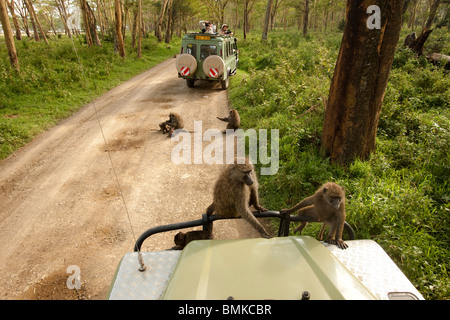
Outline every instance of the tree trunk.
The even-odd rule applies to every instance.
[[[32,24],[35,41],[40,41],[40,38],[38,30],[36,24],[35,19],[34,21],[34,16],[31,10],[29,1],[27,0],[23,0],[24,3],[26,7],[28,12],[29,12],[31,23]]]
[[[115,17],[116,21],[115,26],[117,42],[118,46],[119,56],[125,58],[126,56],[122,32],[122,13],[120,0],[115,0]]]
[[[243,13],[244,11],[243,25],[244,39],[246,39],[247,32],[248,26],[248,0],[245,0],[244,3],[244,8]]]
[[[344,164],[348,163],[356,158],[367,158],[375,149],[375,140],[380,112],[391,67],[400,32],[403,1],[377,0],[372,2],[380,8],[380,28],[368,29],[369,16],[366,12],[367,7],[362,5],[360,0],[347,0],[347,10],[346,25],[336,66],[330,89],[328,103],[325,114],[322,137],[322,145],[333,162]]]
[[[6,0],[9,10],[13,20],[14,27],[16,32],[16,36],[17,40],[21,40],[21,32],[19,24],[17,17],[15,13],[14,6],[14,1],[12,0],[9,2]]]
[[[262,36],[262,41],[266,41],[268,37],[268,32],[270,16],[273,0],[268,0],[266,8],[263,31]]]
[[[36,24],[37,24],[43,38],[46,44],[49,45],[46,35],[35,12],[34,7],[31,1],[29,0],[25,0],[28,2],[29,6],[28,6],[30,14],[30,15],[34,17],[34,20]]]
[[[137,55],[138,58],[141,58],[141,52],[142,34],[142,0],[138,0],[138,9],[137,22],[138,28]]]
[[[6,5],[5,0],[0,0],[0,21],[2,25],[3,30],[8,53],[12,67],[18,71],[20,70],[19,62],[15,46],[13,34],[10,24]]]
[[[307,35],[308,27],[309,9],[309,0],[305,0],[304,14],[303,25],[303,35],[305,36]]]
[[[92,47],[93,46],[93,42],[92,37],[90,32],[90,28],[88,14],[88,10],[86,0],[80,0],[80,5],[82,12],[84,26],[86,39],[87,44],[88,48]]]
[[[172,21],[173,18],[172,13],[172,0],[169,0],[167,8],[167,20],[165,38],[165,43],[170,43],[171,39]]]
[[[160,16],[159,17],[157,26],[155,32],[156,30],[156,36],[158,40],[158,42],[161,42],[162,40],[162,26],[165,12],[168,1],[169,0],[164,0],[163,4],[161,8]]]

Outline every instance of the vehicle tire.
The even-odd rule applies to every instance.
[[[177,56],[177,59],[175,65],[178,72],[179,73],[183,75],[193,75],[195,72],[197,68],[197,63],[196,58],[189,54],[181,54]],[[190,69],[188,74],[183,74],[183,70],[184,72],[186,67]]]
[[[229,77],[228,77],[224,80],[220,80],[221,87],[224,91],[225,90],[228,88],[229,84]]]
[[[203,63],[203,70],[206,75],[210,74],[211,69],[215,69],[217,72],[217,76],[215,77],[219,77],[222,76],[225,70],[225,66],[224,62],[221,57],[220,57],[216,55],[211,55],[206,58]]]
[[[193,79],[186,79],[186,83],[188,88],[193,88],[194,86],[195,80]]]

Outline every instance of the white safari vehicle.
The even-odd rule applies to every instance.
[[[228,299],[245,300],[274,299],[315,299],[400,300],[423,300],[422,296],[379,245],[371,240],[354,240],[354,234],[349,224],[345,226],[348,248],[343,250],[334,245],[321,242],[309,236],[287,236],[290,222],[305,219],[298,216],[284,216],[273,210],[261,213],[253,213],[257,217],[274,217],[280,219],[280,226],[277,237],[270,239],[261,238],[230,240],[199,240],[190,242],[184,249],[147,252],[141,250],[142,243],[149,237],[157,233],[200,226],[206,231],[218,217],[203,215],[202,219],[157,227],[148,230],[141,235],[135,245],[134,252],[125,254],[118,266],[110,288],[108,299],[195,300],[224,300]]]

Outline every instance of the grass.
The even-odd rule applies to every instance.
[[[273,210],[290,207],[311,194],[324,182],[333,181],[347,188],[347,220],[355,230],[357,239],[372,239],[381,245],[423,295],[427,299],[447,299],[450,283],[448,275],[449,263],[448,251],[450,230],[449,226],[450,128],[450,79],[442,67],[432,65],[424,58],[417,59],[409,50],[399,47],[396,53],[380,118],[376,144],[378,149],[367,160],[356,160],[346,168],[333,165],[320,149],[324,110],[322,99],[327,96],[343,34],[313,34],[306,38],[295,32],[270,32],[267,44],[260,43],[260,35],[253,34],[245,41],[240,41],[240,64],[238,74],[231,79],[229,92],[230,104],[240,112],[243,128],[268,129],[279,129],[280,139],[279,144],[280,170],[275,176],[260,176],[262,205]],[[437,30],[427,43],[427,47],[439,48],[442,53],[448,54],[448,32]],[[310,224],[303,233],[316,237],[320,224]]]
[[[53,126],[79,109],[84,105],[114,87],[136,75],[171,57],[179,51],[180,38],[175,38],[170,45],[164,43],[158,43],[155,37],[150,36],[143,39],[142,48],[142,58],[137,60],[137,55],[131,48],[130,41],[126,41],[127,55],[124,60],[114,52],[113,43],[106,41],[102,41],[102,47],[87,48],[82,37],[71,40],[65,37],[51,39],[49,47],[42,42],[25,39],[16,43],[21,68],[19,73],[10,68],[9,60],[5,51],[0,54],[0,160],[4,158],[28,142],[39,133]],[[4,47],[4,39],[0,37],[0,47]]]

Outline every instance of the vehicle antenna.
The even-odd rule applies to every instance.
[[[95,99],[92,104],[97,121],[99,125],[102,136],[104,143],[110,162],[115,178],[119,193],[123,203],[127,216],[132,235],[136,244],[137,239],[135,235],[129,212],[124,195],[123,194],[122,189],[114,164],[106,139],[100,120],[97,109],[95,103]],[[77,58],[79,64],[81,69],[81,78],[85,85],[87,90],[89,90],[87,83],[87,79],[85,76],[84,68],[81,61],[74,43],[73,36],[71,39],[73,48]],[[137,250],[138,253],[139,271],[143,272],[146,268],[143,261],[142,255],[140,249]]]

